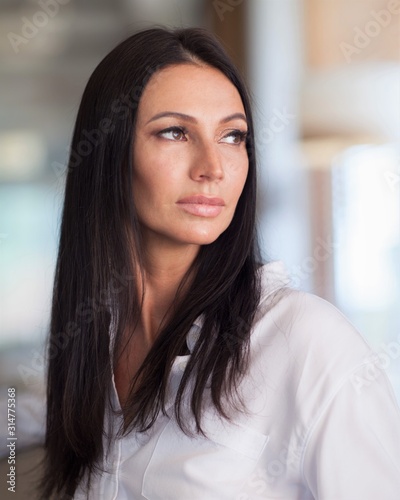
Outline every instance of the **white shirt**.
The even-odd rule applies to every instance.
[[[177,388],[190,355],[177,357],[171,371],[169,391],[168,416],[160,415],[154,425],[146,434],[132,433],[116,440],[103,464],[106,472],[93,478],[89,498],[95,500],[268,500],[400,500],[400,412],[386,374],[375,364],[373,353],[361,336],[339,311],[329,303],[311,294],[290,290],[271,308],[275,291],[286,282],[281,263],[272,263],[263,267],[263,294],[251,335],[249,371],[239,386],[248,410],[248,415],[238,413],[231,424],[217,417],[211,405],[207,406],[202,422],[208,438],[185,436],[176,424],[172,409]],[[187,336],[188,349],[192,352],[201,324],[198,319]],[[120,422],[108,412],[105,419],[116,431]],[[79,489],[74,498],[78,500],[87,498]],[[111,395],[118,404],[114,382]],[[191,413],[187,411],[187,421],[191,423]]]
[[[373,365],[373,353],[362,337],[334,306],[313,295],[291,290],[270,310],[273,293],[284,280],[280,263],[273,263],[263,267],[263,295],[251,336],[251,354],[250,369],[240,387],[250,414],[236,416],[232,424],[218,418],[210,404],[204,414],[204,429],[209,439],[199,436],[192,438],[183,434],[176,423],[171,406],[185,366],[190,356],[178,356],[173,364],[170,381],[169,417],[160,415],[155,424],[145,435],[134,433],[116,440],[104,466],[108,472],[94,480],[89,499],[124,500],[256,500],[260,499],[303,500],[398,500],[400,496],[400,413],[386,374]],[[201,323],[196,321],[187,338],[188,349],[192,351]],[[117,393],[113,384],[113,401],[118,404]],[[86,498],[77,492],[75,499]],[[115,430],[120,422],[114,421]]]

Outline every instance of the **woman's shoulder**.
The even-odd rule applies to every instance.
[[[289,279],[282,262],[274,262],[263,266],[260,270],[261,274],[262,292],[253,332],[252,343],[264,365],[287,365],[287,374],[291,373],[296,378],[300,377],[311,384],[317,379],[323,377],[339,379],[347,376],[353,371],[371,361],[374,353],[363,336],[336,306],[313,294],[292,288]]]
[[[269,483],[286,488],[288,477],[299,485],[303,480],[317,498],[325,498],[331,494],[331,498],[376,498],[384,483],[384,498],[394,498],[398,482],[399,434],[400,416],[396,400],[385,373],[376,363],[376,357],[361,334],[337,307],[318,296],[292,288],[282,263],[271,263],[260,269],[263,290],[250,342],[250,374],[243,382],[243,394],[252,416],[248,424],[268,437],[265,472]],[[377,469],[384,472],[373,475]],[[337,473],[332,476],[332,466]],[[385,473],[389,481],[383,481]]]
[[[252,411],[268,415],[268,423],[278,432],[287,433],[289,429],[296,427],[300,437],[304,437],[314,424],[319,415],[336,397],[339,393],[358,394],[359,389],[376,362],[376,356],[362,335],[336,306],[313,294],[292,288],[281,264],[275,264],[261,268],[263,289],[261,300],[251,336],[249,375],[244,382],[243,388],[249,399]],[[386,376],[382,370],[375,371],[377,384],[387,384]]]

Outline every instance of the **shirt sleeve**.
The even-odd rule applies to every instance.
[[[392,389],[385,372],[372,362],[368,362],[347,375],[337,392],[330,399],[315,420],[310,429],[303,457],[303,473],[304,479],[316,500],[398,500],[400,489],[400,412]]]

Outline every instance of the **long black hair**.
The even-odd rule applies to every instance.
[[[237,89],[241,97],[248,122],[247,150],[249,162],[248,175],[231,224],[216,241],[201,248],[190,272],[193,277],[184,295],[177,304],[171,317],[162,328],[132,383],[139,380],[123,408],[124,432],[148,430],[165,407],[169,373],[175,357],[183,351],[187,334],[196,318],[202,316],[203,326],[182,378],[174,407],[177,420],[182,430],[188,432],[180,411],[186,388],[191,387],[190,404],[196,431],[202,433],[201,416],[205,392],[209,390],[210,400],[222,417],[229,418],[229,409],[238,408],[237,387],[248,366],[249,335],[260,296],[259,258],[255,226],[256,192],[256,173],[253,123],[249,97],[241,77],[219,42],[207,31],[197,28],[171,30],[153,28],[135,34],[121,43],[104,58],[92,74],[84,91],[74,130],[67,175],[58,257],[55,276],[48,351],[47,422],[44,468],[40,490],[44,498],[66,498],[73,494],[80,481],[98,470],[103,448],[104,416],[109,400],[114,360],[124,341],[124,334],[139,319],[141,303],[137,284],[141,277],[135,270],[142,267],[142,253],[139,227],[132,195],[132,149],[137,108],[144,88],[152,76],[165,67],[178,64],[205,64],[220,70]]]

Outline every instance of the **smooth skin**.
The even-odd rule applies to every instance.
[[[115,366],[115,381],[120,401],[125,401],[131,378],[143,362],[171,308],[180,282],[194,260],[201,246],[214,242],[230,224],[247,177],[248,169],[248,158],[245,143],[247,124],[244,108],[238,90],[221,72],[209,66],[197,64],[181,64],[166,68],[153,75],[145,89],[139,104],[133,150],[133,196],[142,232],[145,258],[144,279],[145,294],[140,323],[134,331],[127,347]],[[204,198],[196,199],[201,194]]]

